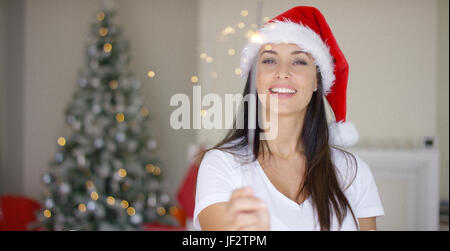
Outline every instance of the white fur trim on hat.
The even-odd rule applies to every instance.
[[[338,122],[332,121],[334,122],[329,123],[328,127],[329,129],[329,144],[344,147],[348,147],[353,145],[357,143],[359,136],[356,127],[350,121],[342,122]]]
[[[308,27],[291,21],[288,19],[284,18],[284,21],[274,20],[273,23],[269,23],[262,27],[258,32],[259,37],[257,41],[249,41],[243,49],[240,61],[241,75],[242,78],[246,78],[250,70],[255,57],[258,53],[261,45],[269,43],[279,44],[280,43],[292,43],[296,44],[305,51],[311,53],[315,60],[316,65],[318,65],[321,73],[325,97],[330,92],[335,79],[334,72],[334,63],[328,46],[323,41],[320,36]]]

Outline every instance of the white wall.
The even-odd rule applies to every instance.
[[[449,200],[449,31],[449,0],[439,0],[438,3],[438,25],[439,35],[438,46],[439,50],[438,55],[438,63],[439,67],[438,70],[437,113],[437,129],[440,141],[441,165],[441,184],[440,197]]]
[[[447,173],[442,179],[443,189],[447,188],[447,195],[441,195],[448,198],[448,21],[446,25],[438,25],[438,11],[448,19],[448,6],[445,12],[441,6],[448,5],[448,1],[436,0],[432,1],[414,0],[342,0],[338,1],[328,0],[300,1],[284,0],[272,1],[264,0],[261,18],[267,17],[272,18],[286,10],[298,5],[309,5],[317,7],[324,15],[349,63],[350,69],[347,96],[347,118],[357,126],[360,136],[359,146],[371,144],[387,146],[405,146],[419,143],[426,136],[437,136],[442,138],[443,165]],[[244,83],[233,71],[239,67],[239,58],[240,52],[246,41],[245,34],[256,19],[257,0],[246,1],[232,0],[227,1],[213,0],[200,0],[199,24],[200,30],[200,50],[215,58],[212,63],[207,63],[198,57],[201,75],[200,80],[204,94],[214,92],[222,95],[226,93],[242,93]],[[224,134],[225,130],[201,130],[198,134],[198,141],[207,144],[215,144]],[[219,35],[226,26],[232,26],[237,32],[224,38]],[[229,48],[234,48],[237,53],[233,56],[226,55]],[[245,28],[241,30],[237,26],[238,22],[245,22]],[[241,10],[248,10],[248,16],[244,17],[240,15]],[[218,79],[211,78],[212,70],[218,73]],[[447,40],[440,38],[440,34],[446,34]]]

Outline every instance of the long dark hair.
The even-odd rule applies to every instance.
[[[323,98],[322,78],[318,67],[316,67],[318,83],[317,91],[313,93],[312,97],[308,105],[301,134],[298,141],[303,143],[306,160],[306,169],[302,184],[299,188],[296,198],[299,198],[303,193],[310,197],[318,217],[319,224],[321,230],[330,230],[334,212],[341,228],[343,221],[347,214],[348,209],[351,213],[358,229],[358,223],[349,202],[343,192],[347,188],[341,188],[337,176],[337,171],[332,161],[330,146],[345,154],[348,165],[348,160],[347,156],[351,156],[356,169],[357,168],[355,156],[349,152],[335,146],[329,145],[329,135],[325,109],[325,101]],[[248,126],[249,112],[249,102],[242,102],[241,109],[243,104],[244,120],[243,129],[236,128],[236,117],[232,128],[226,135],[221,142],[208,149],[201,151],[198,157],[200,162],[205,153],[210,150],[215,149],[223,150],[235,155],[248,145],[248,139],[251,133],[253,133],[254,141],[251,161],[255,161],[260,153],[260,145],[267,148],[270,154],[272,154],[266,141],[259,138],[261,128],[257,125],[255,130],[249,130]],[[243,93],[244,98],[250,93],[251,77],[251,72],[250,70]],[[258,102],[256,102],[256,111],[258,119]]]

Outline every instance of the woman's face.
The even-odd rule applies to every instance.
[[[273,114],[273,111],[279,115],[286,115],[294,113],[299,113],[305,110],[311,99],[314,90],[317,86],[316,66],[313,58],[310,53],[304,52],[300,47],[295,44],[284,44],[266,44],[262,45],[258,53],[256,84],[258,95],[265,94],[266,100],[265,104],[260,98],[262,105],[267,111],[267,106]],[[278,99],[278,109],[275,109],[269,105],[272,98]]]

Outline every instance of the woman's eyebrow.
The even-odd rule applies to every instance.
[[[301,54],[302,53],[308,56],[308,57],[310,56],[306,53],[308,52],[298,50],[296,51],[291,52],[291,55]],[[265,51],[261,52],[260,56],[261,56],[265,53],[269,53],[277,55],[279,54],[275,51],[271,50],[263,50]]]
[[[300,54],[302,53],[308,55],[307,52],[303,51],[295,51],[291,52],[291,55]]]
[[[261,56],[265,53],[269,53],[277,55],[278,53],[276,51],[270,50],[265,50],[261,52],[260,56]]]

